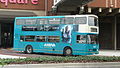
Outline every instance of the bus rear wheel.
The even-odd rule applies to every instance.
[[[66,56],[71,56],[72,54],[72,49],[70,47],[66,47],[63,52],[63,55]]]
[[[32,46],[28,45],[25,50],[25,53],[30,54],[34,53],[33,52],[33,50]]]

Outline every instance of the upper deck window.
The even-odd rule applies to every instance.
[[[98,26],[98,18],[90,16],[88,19],[88,22],[89,26]]]
[[[17,19],[16,22],[17,25],[24,25],[25,23],[25,19]]]
[[[25,22],[26,25],[35,25],[36,23],[36,19],[26,19]]]
[[[48,19],[46,18],[40,18],[39,20],[38,18],[37,24],[48,24]]]
[[[50,18],[49,20],[49,24],[60,24],[61,20],[60,18]]]
[[[85,17],[76,17],[75,20],[75,24],[86,24],[87,20],[87,18]]]
[[[74,20],[74,17],[66,17],[65,20],[65,24],[73,24]]]

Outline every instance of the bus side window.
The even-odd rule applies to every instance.
[[[26,19],[25,22],[26,25],[35,25],[37,20],[38,19]]]
[[[48,22],[49,20],[49,24],[60,24],[61,18],[49,18]]]
[[[86,35],[77,35],[77,43],[79,43],[86,44]]]
[[[24,40],[24,36],[20,36],[20,41],[23,42]]]
[[[23,19],[16,19],[16,24],[19,25],[24,25],[25,24],[25,20]]]
[[[46,18],[41,18],[37,20],[37,24],[39,25],[42,24],[40,25],[44,24],[48,24],[48,19]]]
[[[74,20],[74,17],[66,17],[65,20],[65,24],[73,24]]]
[[[45,36],[36,36],[36,42],[47,42],[45,40]]]
[[[76,17],[75,20],[75,24],[86,24],[87,20],[86,22],[87,18],[85,17]]]
[[[48,42],[60,42],[60,37],[58,36],[48,36]]]
[[[34,42],[35,40],[35,36],[31,36],[33,35],[29,36],[25,36],[25,41]]]

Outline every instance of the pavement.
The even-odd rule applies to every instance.
[[[96,63],[58,63],[44,64],[22,64],[8,65],[0,65],[0,68],[120,68],[120,62],[98,62],[100,63],[94,62]],[[100,49],[99,54],[95,55],[96,56],[120,56],[120,51],[118,50],[101,50]],[[15,54],[17,53],[12,54],[12,52],[11,52],[7,55],[3,54],[5,53],[0,53],[0,58],[2,59],[6,59],[11,58],[9,59],[20,58],[25,58],[27,57],[20,56],[16,55],[18,56],[14,55]]]
[[[17,59],[22,58],[27,58],[25,57],[18,56],[6,55],[0,54],[0,59],[9,59],[7,58],[12,59],[14,59],[19,58]]]
[[[33,57],[39,56],[37,57],[44,56],[46,55],[35,54],[37,55],[34,54],[30,54],[28,55],[26,54],[16,53],[13,51],[10,52],[9,50],[1,50],[0,53],[0,58],[2,59],[6,59],[11,58],[9,59],[20,58],[25,58],[31,56],[29,57]],[[101,50],[100,49],[99,54],[95,55],[96,56],[120,56],[120,50]],[[2,53],[2,51],[3,51],[3,52]],[[17,55],[18,54],[20,55]],[[34,56],[34,55],[35,55],[36,56]]]
[[[53,63],[49,64],[22,64],[10,65],[0,66],[0,68],[120,68],[120,62],[102,62],[100,63],[55,63],[51,64]]]
[[[120,56],[120,50],[100,50],[98,55],[97,53],[97,56]]]

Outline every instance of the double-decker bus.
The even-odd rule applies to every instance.
[[[95,15],[67,15],[65,16],[49,16],[31,17],[17,17],[15,18],[14,29],[14,50],[19,51],[24,51],[24,52],[29,54],[34,52],[47,53],[57,54],[70,55],[91,55],[98,54],[99,52],[98,36],[99,32],[98,21],[98,17]]]

